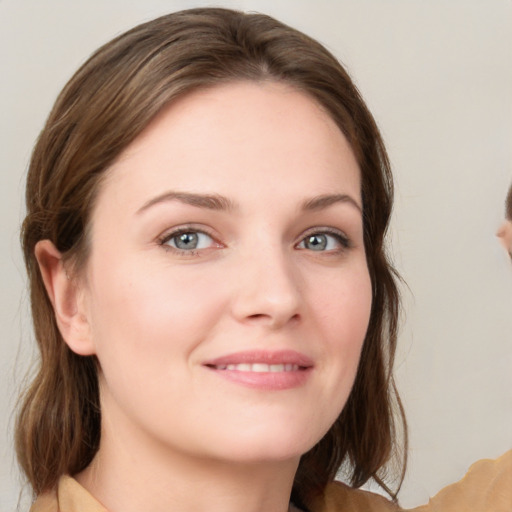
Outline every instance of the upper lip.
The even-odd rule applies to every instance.
[[[280,350],[276,351],[262,350],[252,350],[228,354],[203,362],[204,366],[221,366],[235,364],[256,364],[261,363],[270,365],[283,364],[290,364],[305,368],[312,367],[314,364],[311,358],[303,354],[293,350]]]

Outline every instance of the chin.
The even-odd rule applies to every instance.
[[[245,432],[241,435],[234,435],[225,441],[227,447],[223,451],[224,455],[228,454],[228,457],[233,461],[251,463],[255,463],[275,461],[299,460],[302,455],[310,450],[323,436],[324,432],[315,433],[306,428],[298,429],[292,428],[288,425],[283,425],[270,428],[259,428],[257,432]]]

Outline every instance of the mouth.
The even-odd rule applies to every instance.
[[[204,363],[203,366],[217,375],[237,384],[266,391],[290,389],[304,385],[311,374],[314,367],[313,361],[302,353],[288,351],[253,351],[230,354]]]
[[[292,372],[306,369],[307,368],[294,364],[274,364],[256,363],[252,364],[246,363],[241,363],[239,364],[231,364],[209,365],[205,365],[216,370],[222,370],[246,372],[265,373],[276,372]]]

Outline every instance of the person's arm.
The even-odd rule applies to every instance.
[[[428,504],[410,510],[409,512],[512,512],[512,449],[495,460],[484,459],[473,464],[463,479],[442,489],[439,493],[429,500]]]

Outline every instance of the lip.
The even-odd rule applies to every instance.
[[[203,366],[220,377],[241,385],[266,391],[291,389],[304,385],[308,379],[314,367],[313,361],[304,354],[291,350],[269,351],[257,350],[259,351],[247,351],[229,354],[204,362]],[[264,366],[270,366],[267,372]],[[240,365],[243,367],[234,368]]]

